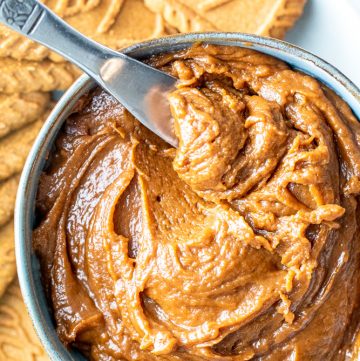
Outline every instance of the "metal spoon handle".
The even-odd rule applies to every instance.
[[[37,0],[0,0],[0,22],[12,28],[16,31],[37,42],[42,44],[58,53],[79,67],[113,95],[136,117],[147,127],[169,143],[176,146],[177,141],[170,123],[171,115],[166,95],[169,90],[174,88],[176,79],[162,72],[123,54],[112,50],[101,45],[84,36],[66,23],[59,17]]]

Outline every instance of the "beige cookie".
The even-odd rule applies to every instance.
[[[17,61],[10,58],[0,58],[0,93],[12,94],[13,93],[23,93],[39,91],[44,92],[51,91],[57,89],[67,89],[81,73],[76,67],[71,64],[65,62],[61,63],[54,63],[48,60],[43,62]]]
[[[107,46],[117,49],[129,44],[168,34],[172,30],[167,25],[160,14],[156,14],[149,10],[144,4],[143,0],[102,0],[100,4],[94,10],[79,14],[77,16],[65,18],[67,22],[86,35]]]
[[[8,223],[0,228],[0,299],[7,287],[12,281],[16,273],[16,267],[14,245],[14,224],[12,220]],[[1,357],[1,353],[0,352],[0,360],[6,360]],[[0,329],[1,331],[1,324]]]
[[[14,212],[15,203],[17,188],[19,180],[19,174],[18,174],[0,183],[0,227],[4,226],[7,223],[12,219]],[[1,263],[1,258],[0,261]]]
[[[17,281],[14,281],[9,287],[3,298],[0,300],[0,361],[48,361],[49,359],[42,347],[34,330],[21,296],[21,292]]]
[[[102,0],[44,0],[46,1],[41,1],[56,13],[63,18],[64,18],[93,10],[95,8],[100,4]]]
[[[144,0],[146,5],[153,11],[162,15],[167,22],[181,32],[221,31],[240,32],[283,38],[286,32],[295,22],[302,13],[306,0],[201,0],[197,1],[191,0]]]
[[[45,47],[38,44],[24,37],[17,32],[12,30],[4,25],[0,24],[0,57],[11,57],[18,60],[40,61],[50,57],[55,61],[63,61],[62,58]],[[65,19],[70,16],[75,16],[81,13],[93,10],[95,8],[100,4],[102,0],[48,0],[46,1],[42,1],[60,16]]]
[[[15,93],[10,95],[6,94],[0,94],[0,139],[11,132],[24,126],[36,120],[47,109],[50,99],[50,93],[32,92],[30,93]]]
[[[13,133],[4,138],[0,141],[0,181],[8,178],[17,173],[21,172],[28,154],[37,135],[40,129],[48,115],[48,111],[45,114],[41,116],[39,120]]]

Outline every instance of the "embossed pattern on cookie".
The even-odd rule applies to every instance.
[[[17,280],[11,284],[6,293],[0,302],[0,360],[15,361],[45,361],[49,360],[44,351],[36,335],[24,304],[22,298],[19,286]]]
[[[144,0],[146,5],[153,11],[161,14],[172,26],[176,27],[178,31],[183,32],[214,31],[232,31],[249,33],[267,36],[275,36],[279,38],[284,37],[285,33],[295,22],[302,13],[306,0],[202,0],[198,1],[188,0]]]
[[[14,245],[14,226],[13,221],[11,221],[4,226],[0,228],[0,296],[1,298],[7,287],[11,282],[13,280],[16,273],[16,267]],[[2,356],[5,354],[0,350],[0,360],[8,360]],[[0,333],[2,332],[1,321],[0,322]],[[0,349],[4,348],[1,344],[2,342],[0,341]]]
[[[104,45],[115,49],[119,49],[132,43],[146,40],[167,34],[167,25],[163,18],[160,14],[155,14],[145,6],[143,0],[103,0],[101,4],[92,12],[85,13],[73,18],[66,19],[70,24],[86,35],[98,42]],[[89,23],[94,24],[89,28]]]
[[[120,12],[125,0],[112,0],[107,11],[97,27],[97,32],[100,33],[105,33],[109,30],[116,20],[116,19]]]
[[[21,175],[17,174],[16,175],[0,183],[0,227],[4,226],[4,225],[10,221],[14,213],[15,202],[18,183]],[[1,258],[0,263],[1,265]]]
[[[53,8],[53,9],[58,15],[65,18],[71,16],[73,16],[79,13],[90,11],[97,7],[100,4],[101,0],[73,0],[75,1],[67,0],[58,0]]]
[[[221,6],[233,0],[203,0],[199,2],[199,8],[203,10],[204,11],[208,11],[213,9],[219,6]]]
[[[58,89],[63,90],[70,86],[81,73],[76,67],[68,63],[54,63],[50,61],[37,62],[23,61],[20,62],[9,58],[0,59],[0,92],[8,94],[17,93],[19,92],[24,93],[38,91],[46,92]]]
[[[23,167],[28,154],[37,135],[40,129],[48,115],[47,111],[40,119],[35,122],[4,138],[0,143],[0,180],[4,180],[21,171]]]
[[[51,52],[45,47],[35,43],[32,41],[23,37],[23,36],[9,28],[4,25],[0,24],[0,57],[11,57],[15,59],[21,60],[21,59],[33,61],[40,61],[50,56]]]
[[[269,34],[269,36],[281,39],[285,37],[287,31],[293,26],[297,19],[301,16],[303,7],[305,6],[306,0],[282,0],[282,4],[278,13],[273,23],[268,24],[268,28],[263,30],[264,32]]]
[[[11,132],[20,128],[34,121],[44,112],[48,105],[50,100],[50,93],[34,92],[30,93],[0,94],[0,139]]]
[[[204,16],[196,12],[189,7],[180,2],[176,0],[144,0],[145,5],[155,12],[161,14],[168,23],[175,27],[178,31],[183,32],[213,31],[219,30],[216,25],[212,23]]]

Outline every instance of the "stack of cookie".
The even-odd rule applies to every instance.
[[[43,0],[43,2],[79,31],[99,42],[114,49],[119,49],[136,42],[180,32],[219,31],[238,31],[282,38],[300,15],[306,0],[114,0]],[[9,29],[0,24],[0,298],[14,278],[16,273],[14,250],[13,222],[14,204],[19,177],[27,155],[37,134],[53,105],[51,98],[53,90],[66,90],[80,74],[79,70],[56,54]],[[15,281],[0,301],[0,360],[43,360],[47,359],[34,334],[29,320],[25,316],[25,307],[22,302],[18,285]]]

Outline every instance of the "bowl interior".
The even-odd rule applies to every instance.
[[[15,218],[16,255],[19,280],[24,299],[36,331],[41,341],[52,360],[59,361],[77,361],[86,359],[77,350],[65,348],[57,336],[51,310],[48,305],[41,282],[39,263],[32,249],[32,232],[34,221],[35,199],[40,175],[58,132],[77,101],[80,97],[94,87],[95,83],[88,76],[83,76],[65,93],[52,112],[38,136],[26,162],[20,182],[16,205]],[[335,91],[349,104],[356,116],[360,119],[360,91],[356,86],[334,67],[313,55],[301,49],[282,41],[250,35],[234,33],[205,33],[201,34],[191,34],[168,37],[134,45],[123,51],[128,54],[139,59],[143,59],[152,55],[183,49],[198,41],[221,45],[231,45],[249,48],[271,55],[287,62],[293,67],[311,75]]]

